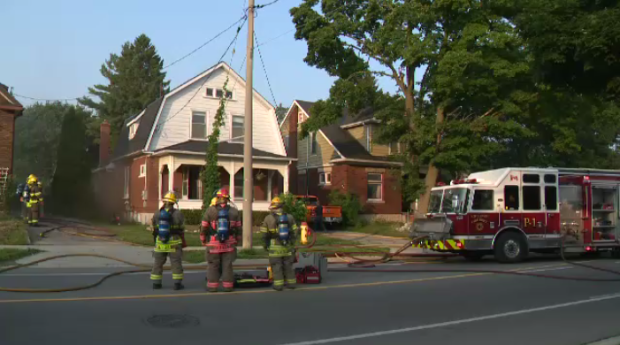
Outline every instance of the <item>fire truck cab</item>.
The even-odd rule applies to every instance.
[[[620,171],[560,168],[504,168],[470,174],[467,178],[451,181],[450,185],[438,186],[432,189],[427,218],[414,220],[412,238],[424,238],[415,242],[414,246],[440,252],[458,253],[469,259],[479,259],[485,255],[494,255],[499,262],[520,262],[531,252],[550,253],[559,251],[562,245],[569,252],[590,252],[619,249],[618,233],[620,229]]]

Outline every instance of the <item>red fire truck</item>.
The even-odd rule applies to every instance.
[[[620,171],[568,168],[505,168],[470,174],[467,178],[451,181],[450,185],[437,186],[432,189],[427,218],[414,220],[412,238],[425,237],[413,246],[440,252],[458,253],[469,259],[476,260],[485,255],[494,255],[499,262],[519,262],[526,258],[529,252],[547,253],[557,252],[562,245],[570,252],[594,252],[608,250],[618,251],[620,247],[618,239],[620,228]]]

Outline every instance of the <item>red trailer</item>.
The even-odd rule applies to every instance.
[[[618,238],[620,227],[620,171],[608,170],[558,168],[505,168],[470,174],[467,178],[452,181],[449,186],[439,186],[432,189],[427,219],[416,219],[413,224],[412,237],[425,236],[424,240],[414,243],[414,247],[426,248],[434,251],[458,253],[469,259],[478,259],[485,255],[494,255],[500,262],[517,262],[526,258],[529,252],[549,253],[558,251],[561,245],[566,246],[566,251],[589,252],[620,249]]]

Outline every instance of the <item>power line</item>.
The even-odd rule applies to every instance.
[[[287,34],[296,30],[296,28],[293,28],[279,35],[262,42],[263,43],[258,44],[257,42],[257,48],[261,46],[265,45]]]
[[[272,5],[278,2],[280,0],[275,0],[268,3],[264,4],[259,4],[254,6],[255,9],[258,9],[267,7]]]
[[[263,69],[267,82],[270,92],[274,102],[274,107],[277,107],[278,105],[272,88],[270,82],[262,54],[260,49],[258,45],[257,34],[256,36],[256,31],[254,31],[254,39],[256,43],[256,48],[258,52],[259,58],[260,58]]]
[[[170,67],[183,60],[192,55],[225,33],[231,29],[240,22],[246,20],[247,20],[247,14],[244,14],[241,18],[225,29],[217,34],[213,37],[196,48],[187,54],[162,68],[164,70]]]
[[[187,107],[192,100],[193,100],[206,84],[210,78],[214,74],[212,73],[207,76],[205,80],[188,101],[173,115],[169,117],[164,121],[160,124],[158,124],[158,130],[162,128],[162,126],[176,116]],[[218,64],[223,61],[224,56],[227,54],[230,49],[236,42],[239,34],[242,28],[247,20],[247,15],[245,19],[241,25],[237,27],[237,31],[232,41],[231,41],[226,49],[219,59]]]
[[[59,102],[66,101],[75,101],[79,99],[79,97],[75,98],[54,99],[49,99],[37,98],[13,93],[14,96],[22,98],[37,101],[41,101],[52,102],[61,101]]]

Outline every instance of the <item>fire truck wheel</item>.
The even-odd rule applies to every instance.
[[[504,263],[515,263],[524,260],[528,253],[527,244],[521,235],[514,232],[506,232],[497,239],[494,249],[495,256],[498,261]]]

